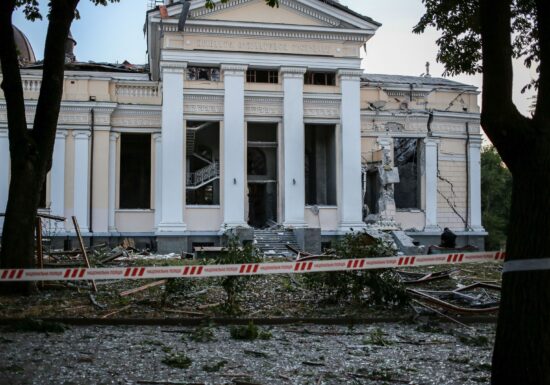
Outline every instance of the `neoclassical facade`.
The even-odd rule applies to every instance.
[[[63,98],[51,170],[43,194],[43,209],[58,216],[76,216],[86,237],[105,238],[135,237],[157,243],[162,251],[192,250],[193,245],[218,243],[221,234],[229,228],[256,229],[280,226],[295,231],[305,248],[304,239],[314,239],[320,244],[344,233],[368,227],[385,230],[403,230],[421,243],[435,243],[443,227],[450,227],[464,242],[480,244],[485,233],[481,223],[480,190],[480,122],[476,88],[444,79],[368,74],[361,67],[361,51],[381,25],[331,0],[280,0],[280,8],[268,9],[262,0],[232,0],[207,10],[202,0],[193,0],[186,18],[182,16],[182,4],[168,2],[147,12],[148,66],[95,65],[75,62],[67,65]],[[5,206],[10,176],[6,105],[0,93],[0,213]],[[22,70],[28,120],[32,121],[41,80],[40,65],[25,65]],[[55,227],[53,236],[64,237],[74,234],[70,222]]]

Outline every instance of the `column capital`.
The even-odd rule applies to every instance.
[[[153,133],[152,135],[152,139],[156,142],[160,142],[162,137],[162,134],[160,133]]]
[[[337,74],[341,80],[354,80],[359,81],[364,72],[360,69],[338,69]]]
[[[8,131],[6,130],[0,130],[0,138],[8,138]]]
[[[303,78],[304,74],[308,71],[306,67],[280,67],[280,72],[283,77],[288,78]]]
[[[115,132],[111,131],[109,135],[110,137],[110,141],[117,141],[120,136],[120,133],[119,132]]]
[[[441,138],[437,137],[428,136],[423,139],[425,146],[435,146],[439,145],[440,141],[440,139]]]
[[[73,132],[72,130],[72,135],[75,139],[76,140],[86,140],[91,136],[91,132],[89,131],[78,131],[74,130]]]
[[[64,139],[66,138],[68,134],[67,131],[63,130],[57,130],[56,133],[56,140],[59,139]],[[0,135],[1,137],[1,132]]]
[[[225,75],[244,76],[244,72],[248,69],[248,65],[236,64],[221,64],[220,68],[223,74]]]
[[[474,147],[481,148],[483,140],[481,136],[470,136],[468,147]]]
[[[160,66],[162,73],[168,73],[183,74],[185,71],[187,67],[187,62],[173,62],[161,61]]]

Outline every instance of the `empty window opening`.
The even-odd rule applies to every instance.
[[[277,163],[278,161],[277,124],[273,123],[248,123],[248,144],[247,157],[248,191],[248,224],[255,228],[262,228],[277,224],[277,215],[278,185],[277,180],[278,170]]]
[[[220,81],[220,72],[219,68],[211,67],[187,67],[187,80],[217,81]]]
[[[394,185],[394,195],[395,203],[397,209],[416,209],[420,208],[420,198],[419,157],[420,141],[416,138],[394,138],[394,164],[398,169],[400,182]]]
[[[335,73],[331,72],[311,72],[307,71],[304,76],[304,83],[307,85],[315,85],[334,86],[336,82],[336,78]]]
[[[336,144],[335,142],[336,130],[334,125],[305,125],[305,153],[306,205],[336,205]]]
[[[220,201],[220,127],[218,122],[188,121],[186,131],[186,154],[187,164],[186,205],[219,205]]]
[[[266,70],[249,69],[247,72],[247,82],[252,83],[266,83],[277,84],[279,75],[278,76],[278,71],[274,70]]]
[[[378,214],[379,212],[378,200],[379,200],[381,188],[381,184],[378,171],[375,169],[370,169],[365,173],[366,181],[366,189],[364,197],[364,204],[369,212],[363,214]]]
[[[122,209],[149,209],[151,206],[151,134],[145,134],[123,133],[121,137],[120,168],[120,184],[119,207]]]

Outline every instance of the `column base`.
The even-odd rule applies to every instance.
[[[225,222],[227,223],[223,223],[220,228],[220,233],[222,234],[226,232],[228,230],[230,230],[238,228],[251,228],[247,223],[243,222]]]
[[[185,232],[187,231],[187,227],[185,223],[160,223],[157,228],[157,233],[168,233]]]
[[[346,234],[355,232],[360,231],[367,228],[368,226],[363,222],[343,222],[339,224],[337,231],[340,234]]]
[[[483,226],[469,226],[468,231],[473,232],[479,233],[483,233],[486,232],[486,231]]]
[[[308,227],[308,224],[304,221],[296,221],[292,222],[283,222],[283,226],[286,228],[293,228],[297,229],[304,228]]]
[[[441,233],[442,231],[442,229],[437,225],[426,225],[423,230],[423,232],[432,233]]]

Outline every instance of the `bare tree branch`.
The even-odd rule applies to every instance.
[[[540,64],[539,85],[536,108],[535,110],[534,119],[537,120],[542,119],[547,121],[550,120],[550,59],[550,26],[549,22],[550,18],[550,2],[547,0],[536,0],[537,12],[537,22],[539,34],[540,48]]]

